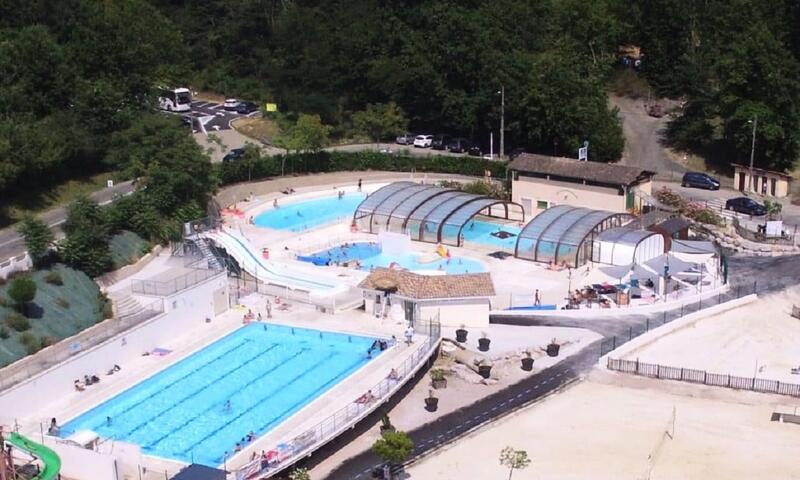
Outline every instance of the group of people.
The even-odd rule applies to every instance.
[[[85,374],[83,381],[79,379],[74,379],[74,386],[75,390],[80,391],[84,391],[86,387],[100,382],[100,378],[97,375],[93,374],[90,376]]]
[[[246,445],[253,442],[256,438],[255,432],[251,430],[248,434],[235,444],[234,451],[236,453],[240,452]],[[253,459],[255,459],[256,452],[253,452]]]
[[[372,352],[376,350],[385,351],[389,346],[387,341],[382,339],[376,339],[372,344],[367,351],[367,358],[372,358]]]

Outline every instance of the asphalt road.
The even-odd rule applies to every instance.
[[[0,261],[25,253],[25,246],[21,235],[17,232],[15,227],[11,226],[0,230]],[[117,184],[113,187],[104,189],[93,193],[89,196],[101,205],[109,203],[114,199],[116,195],[126,195],[134,191],[134,187],[131,180]],[[40,214],[36,216],[53,229],[57,236],[61,234],[59,227],[66,219],[66,207],[57,207]]]
[[[225,110],[222,105],[214,102],[202,101],[198,100],[191,103],[192,111],[186,115],[190,116],[195,119],[192,127],[195,132],[201,131],[201,125],[209,134],[217,131],[228,130],[232,128],[229,122],[245,116],[232,111]],[[257,115],[258,111],[250,115]]]

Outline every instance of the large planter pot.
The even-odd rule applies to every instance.
[[[552,343],[547,346],[547,347],[546,351],[548,356],[553,357],[554,357],[558,356],[560,349],[560,345],[558,344]]]
[[[428,397],[426,398],[425,399],[425,409],[430,412],[435,412],[438,408],[438,401],[439,399],[435,397]]]
[[[479,347],[479,351],[480,351],[484,352],[489,350],[490,343],[490,339],[488,338],[479,338],[478,341]]]
[[[435,389],[443,389],[447,387],[447,382],[446,378],[442,379],[432,380],[432,387]]]
[[[478,373],[485,379],[491,378],[490,377],[492,366],[488,365],[480,365],[478,368]]]
[[[534,361],[534,359],[530,357],[525,357],[521,359],[522,369],[522,370],[527,371],[531,371],[533,367]]]
[[[467,341],[467,339],[468,331],[464,329],[457,329],[456,332],[456,341],[460,343],[463,343]]]

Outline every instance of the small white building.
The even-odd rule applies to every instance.
[[[405,320],[413,324],[419,320],[438,319],[442,326],[453,326],[481,327],[489,324],[489,312],[491,308],[491,299],[496,295],[490,273],[481,273],[450,275],[423,275],[401,270],[382,268],[375,268],[359,285],[363,292],[366,311],[378,317],[391,317],[396,320]]]
[[[666,249],[664,235],[648,230],[639,230],[620,227],[603,231],[598,235],[593,248],[593,262],[612,265],[642,264],[665,253]]]

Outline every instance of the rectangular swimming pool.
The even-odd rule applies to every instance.
[[[251,432],[259,436],[271,430],[292,414],[334,386],[369,361],[366,354],[374,338],[259,323],[254,323],[241,328],[161,372],[75,418],[62,427],[60,436],[65,437],[79,430],[90,429],[105,437],[138,444],[146,454],[216,467],[233,454],[236,444]]]
[[[277,208],[273,207],[255,217],[254,222],[257,226],[280,230],[288,230],[294,232],[299,232],[331,223],[337,222],[353,216],[356,208],[367,196],[362,193],[348,193],[341,198],[331,196],[288,203],[284,204],[280,203]]]

